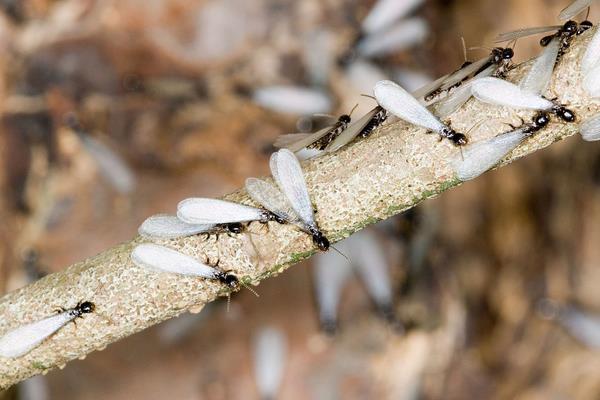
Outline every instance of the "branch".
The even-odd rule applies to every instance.
[[[0,300],[0,332],[50,316],[57,307],[71,307],[81,300],[94,301],[97,312],[86,315],[75,324],[69,324],[25,356],[14,359],[0,359],[0,388],[5,388],[33,375],[47,371],[106,346],[111,343],[187,311],[199,312],[204,305],[227,293],[222,284],[204,279],[152,273],[133,265],[129,258],[132,247],[145,241],[139,237],[4,296]],[[383,127],[367,139],[353,144],[332,155],[327,155],[303,164],[308,187],[317,210],[318,223],[332,241],[338,241],[367,226],[402,212],[459,184],[450,166],[453,159],[460,156],[459,150],[446,141],[439,142],[435,134],[426,135],[424,130],[399,121]],[[223,268],[232,270],[247,283],[257,284],[261,280],[274,276],[315,253],[310,237],[291,226],[270,223],[267,229],[259,224],[250,224],[250,233],[230,237],[222,234],[218,240],[195,237],[157,241],[202,260],[219,258]],[[589,98],[580,86],[579,62],[594,29],[575,39],[556,69],[547,97],[555,96],[577,113],[578,120],[582,121],[600,111],[600,103]],[[484,104],[472,100],[450,117],[453,127],[461,133],[475,127],[468,135],[472,143],[508,130],[506,123],[518,123],[519,117],[529,119],[534,114]],[[554,119],[552,123],[513,151],[500,165],[505,165],[577,132],[577,124],[565,124]],[[509,80],[518,81],[530,66],[528,61],[509,73]],[[226,197],[231,200],[253,204],[242,189]]]

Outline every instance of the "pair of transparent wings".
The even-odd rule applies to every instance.
[[[315,226],[314,214],[303,173],[299,162],[293,152],[287,149],[282,149],[272,155],[270,161],[270,169],[278,188],[268,182],[255,178],[247,178],[246,183],[246,189],[251,197],[269,211],[286,221],[301,227],[304,231]]]
[[[479,100],[486,103],[515,108],[531,109],[536,110],[549,110],[554,104],[550,101],[542,97],[538,94],[529,92],[510,82],[500,79],[492,77],[486,77],[473,82],[471,89],[473,96]]]
[[[414,97],[402,87],[391,81],[379,81],[374,88],[375,97],[380,106],[389,112],[402,119],[413,124],[438,132],[442,131],[446,126],[436,117]]]
[[[136,245],[131,254],[131,258],[135,265],[156,272],[168,272],[182,275],[195,276],[211,279],[215,279],[217,273],[216,269],[180,252],[164,246],[148,243]]]
[[[334,152],[346,145],[356,138],[363,130],[382,110],[381,106],[376,106],[356,121],[350,124],[334,139],[329,144],[325,149],[326,152]],[[336,127],[333,125],[324,128],[313,133],[294,133],[282,135],[275,141],[274,146],[280,148],[286,148],[294,152],[296,152],[313,144],[330,133]]]
[[[177,217],[184,222],[190,224],[218,224],[237,223],[253,221],[265,219],[263,210],[257,208],[223,200],[207,198],[189,198],[180,202],[177,207]]]

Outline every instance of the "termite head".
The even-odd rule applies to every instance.
[[[322,251],[326,251],[328,250],[330,245],[329,241],[321,231],[317,230],[316,230],[312,232],[311,231],[313,243]]]
[[[564,24],[562,28],[562,32],[564,32],[570,35],[576,34],[578,30],[578,26],[577,22],[570,20]]]
[[[492,51],[493,62],[496,64],[500,63],[503,60],[509,60],[513,58],[514,54],[514,52],[512,48],[503,48],[497,47],[499,48],[494,48]]]
[[[564,121],[567,122],[574,122],[576,119],[575,113],[572,111],[563,106],[555,106],[552,111],[560,118]]]
[[[447,129],[443,134],[446,138],[450,140],[455,146],[463,146],[467,144],[468,140],[467,136],[461,133],[458,133],[452,129]]]
[[[338,120],[340,123],[349,124],[351,121],[351,117],[349,115],[345,114],[344,114],[340,116]]]
[[[78,303],[75,309],[76,314],[79,316],[86,313],[90,313],[94,312],[95,308],[95,304],[89,301],[84,301],[79,303]]]
[[[226,285],[229,288],[234,291],[237,291],[240,287],[240,283],[237,277],[233,274],[226,272],[219,272],[217,275],[217,279],[222,283]]]
[[[536,131],[541,129],[545,127],[549,122],[550,118],[548,114],[544,112],[535,115],[533,119],[533,127]]]
[[[230,233],[237,234],[241,233],[243,231],[243,227],[241,223],[230,223],[226,225],[226,228]]]
[[[504,48],[502,51],[501,56],[503,60],[508,60],[513,58],[514,56],[514,50],[511,48]]]

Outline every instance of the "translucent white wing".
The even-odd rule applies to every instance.
[[[165,239],[189,236],[204,232],[210,231],[216,225],[212,224],[189,224],[184,222],[177,217],[172,215],[162,214],[157,214],[146,219],[139,227],[138,232],[141,236],[155,238],[163,238]]]
[[[351,237],[351,245],[350,247],[351,257],[357,270],[361,277],[369,294],[378,306],[385,309],[390,308],[393,302],[392,289],[389,273],[389,265],[384,256],[384,250],[379,244],[373,233],[369,231],[361,231]]]
[[[513,31],[503,33],[498,35],[494,41],[496,43],[505,42],[528,36],[554,31],[556,31],[562,27],[562,25],[555,25],[553,26],[548,26],[528,28],[520,29]]]
[[[591,69],[584,77],[582,84],[583,87],[586,91],[591,97],[600,97],[600,64],[598,64]]]
[[[281,185],[279,177],[277,164],[278,152],[275,152],[271,154],[269,164],[271,172],[271,173],[276,183],[280,188],[282,186]]]
[[[248,178],[246,181],[245,186],[248,193],[251,198],[265,208],[286,221],[292,223],[297,223],[299,222],[298,218],[285,197],[281,191],[273,185],[268,182],[255,178]]]
[[[497,136],[493,138],[475,143],[467,146],[464,150],[462,159],[457,159],[453,164],[453,168],[461,181],[466,181],[477,177],[493,167],[499,162],[511,151],[519,145],[526,136],[523,129],[518,129]]]
[[[164,246],[146,243],[137,245],[131,253],[131,259],[137,266],[148,269],[155,272],[164,272],[203,277],[211,279],[215,279],[217,271],[213,268],[200,262],[193,258],[177,251]]]
[[[443,90],[449,89],[451,87],[457,84],[476,72],[490,62],[491,57],[488,57],[478,60],[460,69],[454,73],[449,76],[440,87]]]
[[[593,0],[575,0],[569,5],[560,12],[558,18],[563,21],[568,20],[579,14],[587,8],[592,4]]]
[[[294,152],[301,150],[301,149],[311,145],[330,133],[333,127],[329,126],[322,129],[314,133],[308,135],[285,146],[279,146],[276,141],[275,146],[278,147],[284,147]]]
[[[374,93],[378,103],[386,110],[398,117],[413,124],[438,132],[444,128],[444,124],[440,121],[428,110],[422,105],[408,92],[398,85],[391,81],[379,81],[374,88]]]
[[[375,108],[367,113],[362,117],[358,120],[350,125],[329,144],[326,149],[327,152],[333,152],[339,149],[349,143],[361,133],[363,129],[380,110],[379,106]]]
[[[305,116],[298,118],[296,123],[296,127],[299,133],[307,133],[309,134],[327,126],[332,126],[337,122],[337,118],[329,114],[312,114],[314,115]]]
[[[273,328],[263,328],[257,335],[254,341],[254,368],[257,386],[261,399],[276,399],[282,379],[286,361],[287,351],[286,339],[280,330]]]
[[[54,333],[75,317],[70,312],[66,311],[33,323],[27,324],[6,333],[0,338],[0,356],[11,358],[19,357],[27,353],[40,344],[45,339]]]
[[[332,107],[331,99],[324,92],[309,88],[293,86],[272,86],[255,90],[253,100],[262,106],[277,112],[296,114],[307,114],[324,113],[329,112]]]
[[[301,140],[304,140],[313,135],[309,133],[291,133],[289,134],[285,134],[278,136],[273,144],[274,147],[281,148],[289,146]]]
[[[109,184],[115,188],[118,192],[126,194],[132,192],[135,188],[136,180],[134,174],[125,161],[112,150],[97,140],[85,134],[79,136],[85,148],[94,159],[98,166],[99,171]]]
[[[189,198],[180,202],[177,207],[177,217],[186,223],[195,224],[221,224],[243,222],[262,220],[264,217],[264,211],[257,208],[222,200],[206,198]]]
[[[476,75],[476,76],[465,82],[459,87],[453,91],[445,98],[434,105],[435,115],[442,119],[446,118],[452,113],[459,109],[462,105],[468,101],[472,95],[471,90],[471,86],[475,79],[489,76],[495,71],[495,65],[490,65],[490,66]]]
[[[362,26],[363,32],[370,34],[386,28],[409,13],[423,2],[423,0],[406,0],[402,1],[394,0],[379,0],[372,8],[363,21]]]
[[[546,90],[551,79],[559,52],[560,48],[560,40],[557,38],[553,38],[550,42],[543,50],[540,56],[538,56],[527,74],[520,83],[520,87],[525,91],[538,95],[543,94]]]
[[[570,334],[587,346],[598,349],[600,346],[600,316],[589,313],[583,312],[573,307],[569,307],[560,313],[559,322],[568,330]]]
[[[334,328],[337,320],[337,310],[342,292],[345,285],[352,273],[352,267],[347,259],[332,252],[318,253],[314,258],[315,262],[313,267],[315,283],[315,292],[316,300],[319,310],[320,321],[325,328]],[[348,253],[347,239],[337,243],[336,247],[343,253]]]
[[[585,53],[582,59],[581,66],[581,70],[584,75],[588,74],[592,68],[600,63],[600,30],[597,29],[593,37],[589,43]]]
[[[411,93],[414,98],[419,99],[440,88],[443,83],[451,74],[447,74],[435,80],[422,86]]]
[[[425,20],[421,18],[411,18],[399,22],[393,26],[391,28],[368,35],[358,43],[356,49],[357,53],[364,57],[373,57],[400,51],[421,43],[426,39],[429,29]]]
[[[583,122],[580,126],[580,133],[584,141],[595,141],[600,140],[600,114],[596,114],[596,115],[590,118]]]
[[[479,100],[486,103],[516,108],[539,110],[548,110],[555,105],[550,101],[538,95],[525,91],[518,86],[504,80],[492,77],[490,77],[474,80],[472,87],[472,94]]]
[[[314,227],[315,225],[313,210],[302,169],[299,162],[294,154],[290,151],[286,149],[282,149],[277,152],[276,162],[280,188],[283,193],[286,197],[291,206],[298,216],[307,226]]]

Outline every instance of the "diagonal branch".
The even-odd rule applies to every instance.
[[[75,324],[69,324],[25,356],[14,359],[0,358],[0,388],[5,388],[30,376],[47,371],[96,350],[105,348],[108,344],[189,310],[197,312],[207,303],[226,293],[224,287],[217,282],[196,278],[150,273],[133,265],[129,257],[133,246],[145,240],[136,238],[0,298],[0,332],[49,316],[57,306],[71,307],[81,300],[93,301],[96,305],[96,313],[87,314]],[[436,135],[426,135],[423,130],[399,121],[381,128],[368,139],[355,143],[337,152],[303,164],[308,187],[318,212],[316,216],[320,226],[333,241],[340,240],[369,225],[402,212],[459,184],[450,166],[452,161],[461,153],[446,141],[439,142]],[[157,241],[202,260],[219,258],[221,267],[232,270],[248,284],[276,275],[315,252],[310,238],[293,227],[271,223],[267,229],[259,224],[250,224],[250,233],[229,237],[222,234],[218,240],[195,237]],[[600,111],[600,102],[590,99],[580,86],[579,64],[587,43],[595,30],[591,30],[575,40],[555,70],[548,97],[556,96],[577,113],[580,122]],[[450,117],[453,127],[460,132],[468,132],[471,143],[507,130],[507,123],[518,123],[520,116],[527,120],[534,114],[486,105],[472,100]],[[505,165],[577,132],[577,124],[568,125],[554,120],[548,127],[529,139],[507,157],[501,164]],[[531,63],[524,63],[510,73],[508,80],[518,81]],[[251,204],[244,191],[240,190],[226,198]]]

